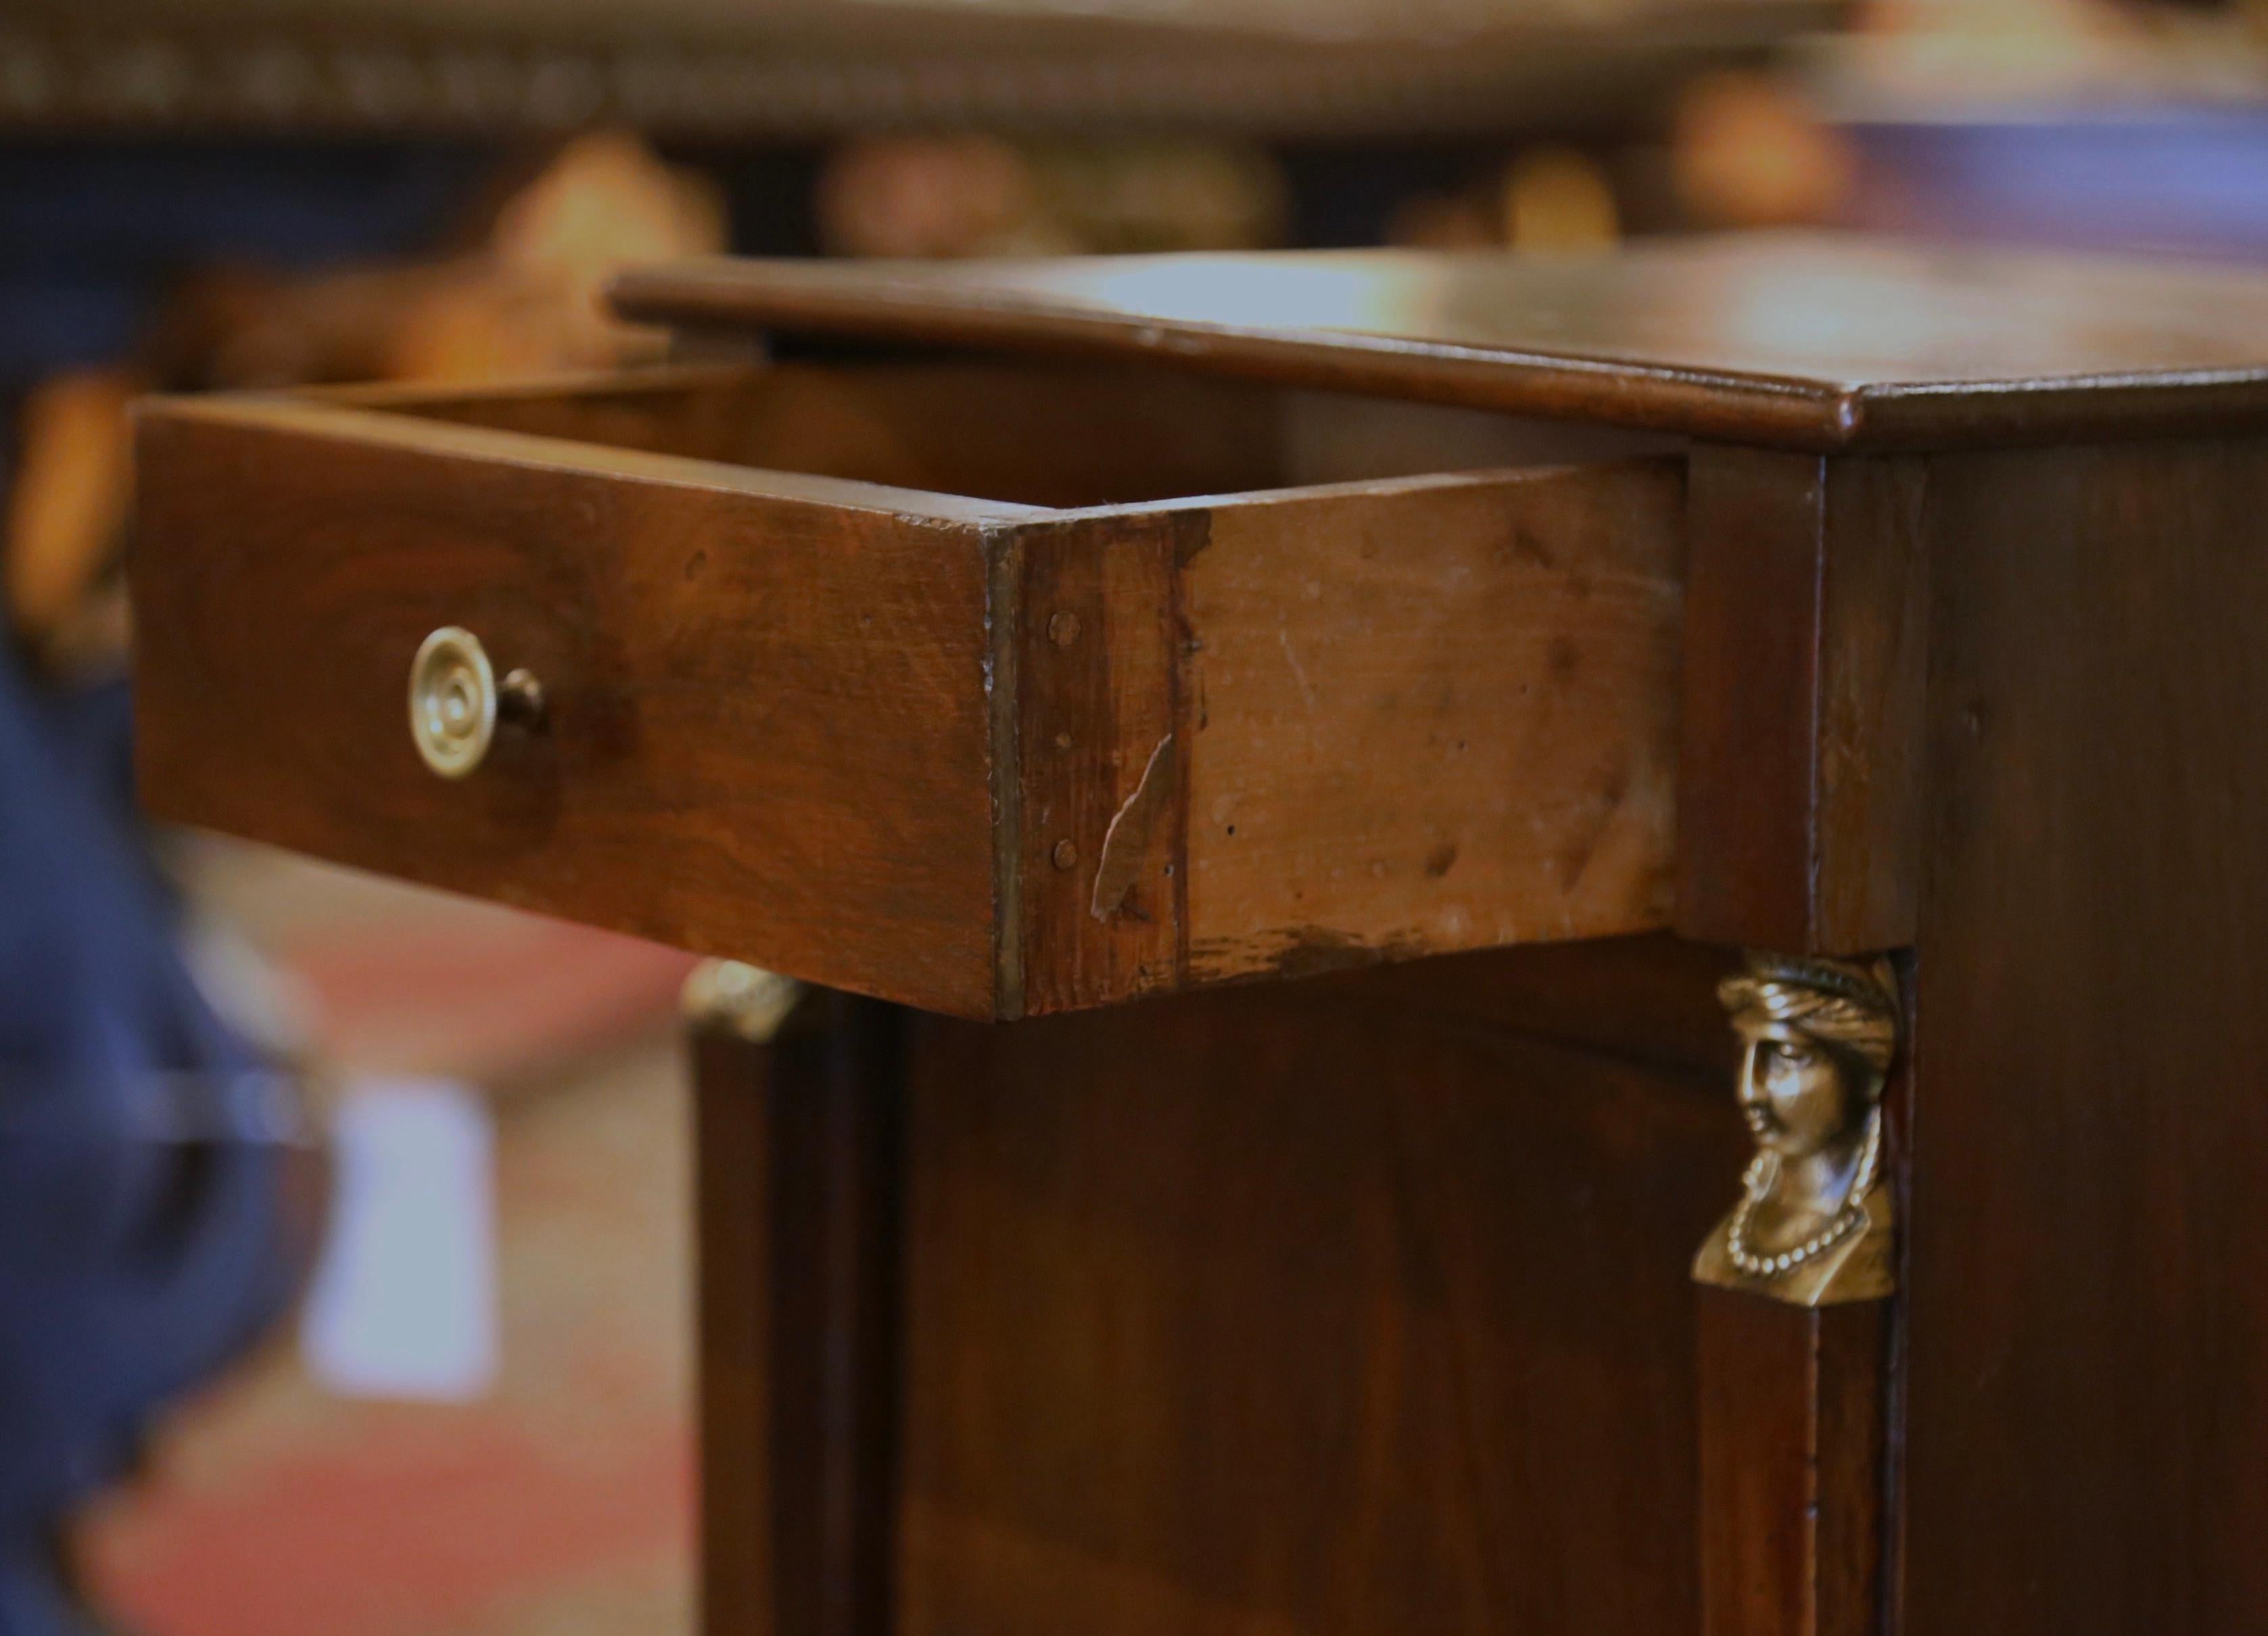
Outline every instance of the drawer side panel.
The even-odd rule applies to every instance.
[[[1197,981],[1308,970],[1349,962],[1640,931],[1667,923],[1675,834],[1677,688],[1683,542],[1682,467],[1665,462],[1418,480],[1218,506],[1182,582],[1189,640],[1188,960]]]

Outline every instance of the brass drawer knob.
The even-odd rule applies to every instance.
[[[514,669],[499,684],[486,651],[476,636],[457,626],[436,629],[421,644],[411,667],[409,696],[411,735],[421,756],[430,769],[444,777],[460,778],[474,771],[486,757],[500,719],[534,727],[542,721],[544,705],[542,687],[526,669]]]

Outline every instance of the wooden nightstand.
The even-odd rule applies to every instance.
[[[162,402],[144,412],[137,583],[143,788],[156,814],[770,968],[812,991],[727,969],[699,1030],[706,1616],[712,1636],[1060,1636],[1061,1632],[2226,1632],[2268,1620],[2262,1488],[2268,1104],[2249,1084],[2268,1050],[2268,281],[2235,272],[1793,238],[1658,245],[1593,261],[1365,254],[915,267],[721,262],[626,276],[621,307],[687,332],[773,335],[775,360],[495,390]]]

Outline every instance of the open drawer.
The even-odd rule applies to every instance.
[[[1060,1010],[1215,981],[1477,946],[1629,932],[1667,924],[1673,822],[1684,477],[1676,457],[1550,446],[1514,420],[1137,370],[947,361],[674,369],[515,389],[162,401],[143,411],[136,561],[139,770],[146,805],[162,815],[934,1009],[983,1018]],[[489,665],[425,676],[427,733],[487,723],[500,676],[520,672],[476,766],[438,777],[413,737],[412,662],[441,628],[475,637]]]

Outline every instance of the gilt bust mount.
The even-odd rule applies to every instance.
[[[1738,1079],[1738,1100],[1758,1150],[1745,1175],[1742,1198],[1705,1243],[1693,1264],[1695,1279],[1806,1307],[1877,1299],[1893,1293],[1893,1210],[1883,1176],[1881,1094],[1896,1051],[1899,1013],[1894,973],[1887,962],[1859,962],[1757,953],[1718,992],[1744,1046]]]

